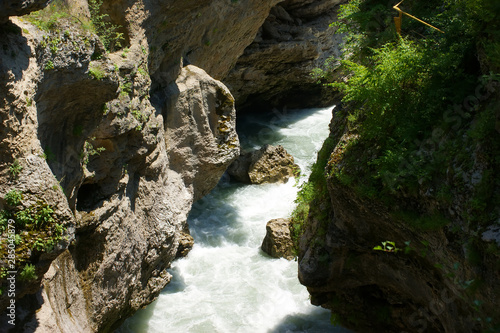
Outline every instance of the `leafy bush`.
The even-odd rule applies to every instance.
[[[11,189],[4,197],[4,199],[7,203],[8,205],[13,207],[19,205],[21,202],[22,196],[22,192],[14,189]]]
[[[20,173],[21,172],[23,168],[20,164],[18,160],[15,160],[9,168],[9,170],[11,174],[14,178],[17,178]]]
[[[342,184],[354,188],[358,194],[370,199],[377,199],[389,203],[393,202],[393,194],[416,196],[432,188],[437,199],[448,205],[453,199],[452,192],[463,187],[461,176],[450,172],[450,166],[460,166],[461,173],[471,171],[475,162],[466,147],[484,146],[489,172],[499,168],[500,145],[495,127],[497,103],[494,99],[475,98],[479,87],[483,96],[491,96],[489,84],[498,80],[498,65],[497,49],[500,37],[500,2],[492,0],[455,0],[426,2],[406,1],[402,8],[447,32],[442,34],[416,21],[405,17],[401,37],[394,30],[392,2],[385,0],[353,0],[341,6],[337,27],[346,34],[345,59],[329,59],[324,68],[315,70],[313,75],[319,79],[330,79],[332,70],[341,71],[349,81],[329,84],[344,93],[343,101],[349,113],[345,114],[349,128],[359,136],[359,140],[346,149],[331,168],[331,175]],[[498,177],[489,177],[490,181],[481,181],[474,191],[474,197],[470,200],[467,219],[484,225],[495,219],[494,207],[500,196],[495,188],[500,186]],[[415,227],[428,230],[445,226],[448,221],[439,212],[425,211],[412,216],[399,217],[405,221],[412,221]],[[405,209],[412,210],[411,202]]]
[[[57,27],[58,21],[64,18],[69,17],[69,15],[63,1],[61,0],[55,0],[44,9],[39,11],[33,12],[26,16],[26,18],[40,29],[46,31],[54,31]]]
[[[96,32],[104,46],[107,51],[114,51],[123,47],[122,43],[124,39],[123,33],[117,31],[122,27],[118,25],[115,25],[108,21],[109,15],[105,14],[101,14],[100,10],[102,5],[102,0],[89,0],[89,6],[91,17],[92,22]]]
[[[31,264],[26,264],[23,269],[19,274],[19,277],[21,281],[29,282],[37,279],[38,277],[35,272],[35,266]]]

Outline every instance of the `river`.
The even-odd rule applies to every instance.
[[[195,245],[187,257],[175,261],[169,271],[173,275],[172,282],[165,288],[156,301],[127,320],[117,332],[124,333],[155,332],[188,333],[210,333],[309,332],[347,332],[347,330],[330,325],[330,311],[310,305],[308,292],[297,280],[297,262],[271,258],[259,249],[265,234],[267,221],[274,218],[288,217],[292,211],[298,187],[292,178],[287,184],[247,185],[232,183],[226,175],[211,193],[194,205],[188,220]],[[328,127],[332,114],[332,107],[327,108],[296,110],[275,110],[266,116],[246,115],[238,118],[238,130],[243,149],[257,148],[265,144],[282,145],[294,157],[304,174],[301,181],[306,179],[317,152],[328,135]]]

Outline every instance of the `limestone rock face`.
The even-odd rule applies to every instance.
[[[179,78],[170,78],[171,84],[150,96],[152,79],[147,70],[148,49],[140,47],[145,37],[135,30],[128,52],[106,53],[97,37],[62,19],[58,30],[43,33],[25,20],[12,19],[19,29],[10,29],[3,38],[0,68],[0,175],[0,197],[13,188],[23,192],[23,205],[30,205],[41,200],[54,208],[54,216],[65,228],[63,240],[50,251],[29,258],[35,265],[38,279],[19,288],[18,310],[24,313],[24,322],[36,325],[39,332],[67,332],[110,331],[138,309],[152,302],[171,279],[167,269],[178,255],[185,255],[192,246],[186,222],[192,203],[213,188],[227,167],[239,153],[239,144],[235,129],[234,100],[226,87],[198,68],[190,66],[178,70]],[[22,168],[14,178],[10,171],[15,160]],[[3,315],[0,330],[8,326]],[[4,294],[0,301],[4,305],[8,300]]]
[[[25,19],[11,18],[14,24],[1,24],[0,77],[0,198],[13,189],[23,192],[23,207],[41,202],[54,208],[53,216],[65,230],[58,242],[37,252],[26,249],[25,258],[34,263],[37,279],[19,286],[18,304],[27,328],[37,327],[38,332],[109,332],[138,309],[152,302],[171,279],[167,269],[174,258],[186,254],[192,245],[186,222],[192,203],[206,194],[214,187],[226,168],[239,155],[239,144],[235,130],[234,97],[218,79],[226,78],[247,46],[259,35],[258,50],[262,47],[264,58],[245,56],[235,73],[244,73],[249,89],[244,91],[238,74],[232,82],[240,82],[237,91],[242,100],[253,94],[268,91],[262,87],[274,82],[255,79],[255,70],[270,60],[273,64],[268,74],[284,70],[276,65],[284,59],[277,54],[282,53],[295,64],[318,57],[317,47],[309,42],[301,42],[298,49],[283,39],[288,26],[301,26],[307,21],[314,22],[319,7],[329,13],[332,2],[321,1],[326,7],[317,6],[312,2],[285,1],[283,8],[270,9],[282,1],[240,0],[181,1],[153,0],[112,0],[103,2],[101,13],[109,15],[110,22],[121,26],[125,49],[108,54],[99,39],[77,21],[61,18],[53,31],[41,31]],[[293,162],[279,148],[261,153],[266,158],[253,164],[254,172],[247,177],[253,182],[282,181],[295,173]],[[48,1],[3,1],[0,8],[0,24],[10,17],[42,8]],[[88,2],[84,0],[64,0],[65,7],[72,16],[89,17]],[[14,178],[11,171],[16,162],[20,167],[18,175]],[[312,36],[307,28],[295,36]],[[1,310],[8,300],[4,295],[0,300]],[[6,204],[0,199],[0,210]],[[0,321],[0,330],[7,326]],[[260,29],[267,17],[265,28]]]
[[[471,195],[467,185],[457,190],[456,199],[446,210],[455,209],[454,218],[449,218],[448,226],[431,229],[415,228],[396,216],[385,203],[360,195],[359,190],[340,182],[334,175],[334,168],[346,167],[347,162],[341,157],[345,147],[355,136],[350,132],[345,119],[337,112],[331,125],[331,139],[336,143],[326,167],[328,191],[322,196],[318,196],[313,203],[316,209],[310,210],[299,246],[299,279],[307,288],[311,296],[311,303],[330,309],[339,316],[346,319],[342,324],[355,331],[414,332],[479,332],[486,322],[477,320],[478,313],[473,304],[483,304],[481,315],[495,317],[498,313],[497,296],[500,292],[498,281],[500,277],[498,266],[500,256],[498,251],[484,250],[493,247],[498,238],[497,219],[482,234],[476,235],[475,249],[462,245],[472,238],[461,219]],[[392,198],[392,204],[400,209],[409,204],[433,208],[437,206],[437,201],[423,191],[419,196],[407,198],[399,194]],[[394,242],[397,250],[377,251],[373,248],[387,241]],[[477,163],[469,176],[463,178],[473,182],[472,174],[481,169],[481,164]],[[481,287],[472,292],[470,284],[481,280]],[[471,250],[477,258],[471,261]],[[356,318],[348,317],[356,312]]]
[[[337,6],[344,0],[297,1],[289,0],[281,3],[273,8],[254,41],[245,51],[229,74],[223,80],[231,90],[239,106],[244,107],[248,105],[268,107],[278,106],[299,107],[330,105],[335,97],[329,90],[322,88],[310,74],[314,68],[322,67],[326,59],[331,56],[340,56],[341,36],[335,34],[336,28],[329,25],[336,20],[336,14]]]
[[[19,16],[27,14],[33,11],[36,11],[42,9],[47,6],[47,4],[52,0],[27,0],[21,1],[17,0],[4,0],[0,2],[0,24],[7,22],[9,16]]]
[[[268,222],[266,226],[266,235],[261,246],[262,250],[271,256],[275,258],[284,258],[290,260],[294,259],[293,250],[293,243],[290,234],[290,221],[287,219],[273,219]]]
[[[165,119],[166,141],[171,169],[179,173],[187,187],[191,187],[196,200],[204,196],[215,186],[227,167],[239,154],[239,143],[235,128],[236,113],[234,107],[234,100],[228,89],[220,82],[213,79],[201,69],[190,65],[183,68],[176,82],[167,87],[165,92],[166,100],[164,109],[166,113]]]
[[[293,157],[281,146],[264,145],[261,149],[241,155],[228,169],[228,173],[237,180],[244,183],[255,184],[270,183],[285,182],[291,177],[296,176],[300,169],[294,162]]]
[[[112,21],[123,26],[123,32],[128,42],[132,47],[138,42],[150,50],[148,61],[149,72],[153,78],[153,90],[165,87],[173,82],[178,75],[182,65],[192,64],[204,69],[209,75],[219,80],[227,74],[247,46],[252,43],[258,30],[268,15],[270,10],[274,5],[282,0],[263,1],[259,0],[240,0],[236,1],[218,0],[202,1],[168,0],[147,0],[143,1],[125,0],[104,1],[102,9],[104,13],[108,14]]]

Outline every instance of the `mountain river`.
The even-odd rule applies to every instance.
[[[244,185],[231,182],[225,175],[216,188],[207,196],[194,205],[189,217],[190,231],[196,242],[188,256],[173,262],[170,272],[173,276],[172,281],[164,290],[155,302],[138,312],[124,323],[117,332],[122,333],[197,333],[223,333],[306,332],[310,333],[331,332],[347,332],[347,330],[330,325],[330,311],[310,305],[308,291],[299,282],[297,276],[297,262],[271,258],[259,249],[266,232],[266,224],[270,219],[289,216],[293,209],[298,187],[293,178],[285,184]],[[244,115],[238,118],[238,131],[243,149],[254,149],[266,144],[281,145],[293,155],[302,172],[301,182],[307,179],[317,152],[328,135],[328,125],[332,116],[332,107],[327,108],[295,110],[276,109],[269,115]]]

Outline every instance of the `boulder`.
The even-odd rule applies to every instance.
[[[229,175],[238,181],[245,183],[254,184],[286,182],[291,176],[296,176],[300,169],[294,162],[294,158],[280,145],[276,146],[268,145],[264,145],[261,149],[241,155],[236,161],[232,163],[228,170]]]
[[[271,256],[275,258],[284,258],[288,260],[292,260],[295,257],[293,253],[293,242],[291,238],[289,225],[291,220],[280,218],[269,221],[266,226],[266,235],[261,246],[262,250]]]

